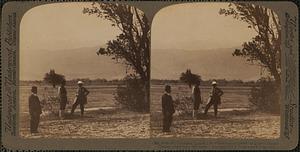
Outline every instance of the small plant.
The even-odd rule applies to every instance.
[[[47,98],[42,100],[41,102],[42,106],[42,109],[44,113],[56,114],[58,113],[59,105],[59,98],[55,96],[48,96]]]
[[[193,104],[192,97],[188,96],[184,96],[180,97],[177,96],[174,100],[174,104],[176,111],[177,112],[179,116],[186,116],[191,115],[192,110],[193,108]]]

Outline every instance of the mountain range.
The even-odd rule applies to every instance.
[[[183,72],[189,68],[194,73],[201,75],[203,79],[213,79],[224,78],[229,80],[233,79],[248,80],[257,80],[260,76],[260,68],[257,66],[249,65],[244,58],[232,56],[233,48],[226,48],[224,49],[200,50],[159,49],[155,49],[151,51],[151,78],[156,79],[178,79],[181,72]],[[57,73],[65,75],[66,79],[87,78],[93,79],[100,78],[104,78],[109,80],[114,79],[119,79],[124,77],[126,73],[125,66],[111,59],[111,57],[103,56],[98,56],[96,53],[100,47],[88,47],[75,49],[65,50],[21,50],[20,63],[20,80],[42,80],[46,72],[49,72],[50,69],[54,69]]]
[[[30,51],[26,51],[26,54],[21,53],[20,72],[21,70],[20,77],[21,80],[42,80],[46,72],[49,72],[50,69],[55,69],[56,73],[65,75],[66,79],[87,78],[93,79],[100,78],[105,78],[109,80],[114,79],[119,79],[124,77],[126,71],[124,65],[118,63],[107,56],[98,56],[96,53],[100,47],[86,47],[82,48],[67,50],[44,50]]]
[[[245,80],[257,80],[260,76],[260,67],[253,65],[251,65],[243,58],[235,56],[231,56],[235,48],[221,48],[219,49],[199,50],[195,50],[163,49],[154,49],[151,53],[151,78],[156,79],[179,79],[180,74],[186,71],[186,69],[191,69],[192,73],[195,73],[201,75],[203,79],[207,80],[210,79],[222,79],[224,78],[230,80],[236,79]]]

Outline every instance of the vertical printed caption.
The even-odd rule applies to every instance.
[[[17,98],[16,89],[16,81],[17,83],[16,76],[17,78],[16,72],[17,68],[16,61],[17,57],[16,56],[16,50],[17,52],[16,45],[16,13],[10,13],[12,14],[7,14],[7,20],[4,22],[3,27],[4,29],[2,34],[3,38],[3,46],[2,54],[5,59],[6,60],[2,60],[7,63],[5,63],[6,67],[3,67],[3,82],[4,88],[2,94],[3,92],[3,103],[2,103],[5,108],[6,109],[2,109],[4,114],[3,120],[4,122],[4,126],[3,124],[5,134],[10,134],[11,136],[15,136],[16,134],[16,122],[17,110],[16,105],[17,107],[16,96]]]

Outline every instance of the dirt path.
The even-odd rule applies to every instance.
[[[26,123],[22,123],[21,130],[21,137],[36,138],[44,137],[49,138],[148,138],[150,134],[150,129],[149,125],[150,123],[149,114],[141,114],[127,111],[123,110],[96,110],[92,111],[87,111],[84,117],[80,117],[78,112],[73,117],[68,116],[65,120],[60,120],[55,117],[42,117],[39,129],[39,133],[35,134],[29,134],[29,121]]]
[[[190,117],[186,118],[174,117],[173,125],[171,129],[172,133],[164,133],[161,131],[162,125],[160,122],[155,123],[151,122],[151,129],[152,127],[151,136],[154,137],[188,137],[211,138],[228,138],[251,139],[255,138],[270,139],[279,138],[280,134],[280,116],[268,114],[260,113],[256,113],[244,111],[243,112],[237,111],[233,111],[229,112],[220,112],[220,118],[215,118],[211,116],[206,117],[202,116],[195,120],[191,119]],[[156,118],[155,122],[156,121],[161,121],[160,119]],[[209,114],[212,115],[212,113]]]

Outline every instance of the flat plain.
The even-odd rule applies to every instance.
[[[75,98],[76,86],[66,86],[68,94],[68,99],[69,103],[66,108],[66,119],[60,120],[57,114],[59,107],[57,102],[52,102],[52,108],[50,111],[49,105],[44,105],[39,128],[39,133],[35,134],[30,134],[29,130],[29,126],[28,99],[30,93],[31,86],[20,86],[19,92],[20,104],[20,115],[19,128],[21,137],[28,138],[41,138],[39,137],[48,138],[148,138],[150,134],[150,118],[149,114],[137,113],[120,108],[114,99],[114,94],[117,86],[113,85],[90,85],[85,87],[91,92],[88,96],[88,102],[85,107],[85,115],[80,118],[80,110],[78,105],[73,117],[69,116],[70,111],[74,98]],[[54,97],[57,95],[57,86],[55,89],[51,86],[37,85],[38,89],[38,95],[41,100],[47,99],[49,96]]]
[[[161,97],[164,92],[164,85],[152,85],[151,90],[151,137],[175,137],[190,138],[188,137],[197,138],[228,138],[257,139],[255,138],[264,139],[272,139],[279,138],[280,134],[280,115],[267,113],[255,110],[252,105],[248,100],[251,87],[239,87],[219,86],[224,92],[222,98],[222,102],[219,108],[218,117],[214,119],[213,108],[212,106],[210,109],[207,116],[202,115],[208,98],[211,87],[209,86],[200,87],[202,98],[204,103],[200,105],[201,113],[197,119],[192,119],[191,115],[179,115],[179,111],[176,111],[174,115],[173,124],[171,128],[171,133],[162,133]],[[173,99],[181,98],[185,96],[191,96],[191,90],[187,85],[177,84],[171,84],[172,88],[172,93]]]

